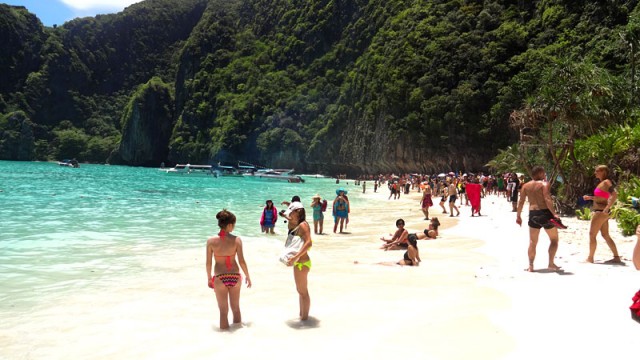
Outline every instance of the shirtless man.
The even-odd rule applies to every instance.
[[[457,213],[455,216],[459,216],[460,212],[458,208],[455,204],[457,199],[458,192],[457,191],[457,179],[452,179],[449,183],[447,190],[447,192],[449,195],[449,199],[450,217],[454,216],[453,211],[455,209]]]
[[[529,205],[529,219],[528,224],[529,228],[530,240],[528,251],[529,265],[526,271],[533,272],[536,253],[536,248],[540,231],[543,226],[550,239],[548,269],[556,271],[561,269],[554,262],[554,258],[557,251],[559,238],[557,229],[549,220],[557,218],[549,191],[549,185],[546,181],[546,174],[544,168],[540,166],[535,166],[532,171],[532,180],[522,186],[517,211],[516,223],[521,226],[522,224],[521,214],[525,201],[528,197]]]

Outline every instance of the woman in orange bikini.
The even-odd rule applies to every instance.
[[[617,193],[612,182],[609,178],[609,170],[607,166],[603,165],[598,165],[595,169],[595,175],[598,179],[599,183],[595,188],[593,196],[588,195],[582,196],[585,201],[593,200],[592,216],[591,221],[589,234],[590,240],[589,255],[586,261],[592,263],[594,262],[594,258],[597,245],[596,239],[598,232],[600,232],[611,250],[613,254],[613,258],[604,262],[611,264],[621,264],[623,263],[618,253],[616,245],[609,234],[609,227],[608,222],[610,209],[617,199]]]
[[[206,251],[206,269],[208,282],[208,286],[214,289],[220,313],[220,329],[229,329],[228,314],[230,306],[233,314],[233,324],[241,324],[241,315],[239,303],[242,278],[239,267],[240,267],[245,275],[247,287],[251,288],[251,282],[246,263],[243,254],[242,242],[240,237],[231,234],[235,227],[236,219],[235,215],[223,208],[216,216],[220,230],[218,236],[211,237],[207,240]],[[212,276],[212,265],[213,259],[215,259],[214,272],[214,276]]]

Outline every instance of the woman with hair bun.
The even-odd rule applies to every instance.
[[[241,238],[232,234],[236,223],[236,215],[224,209],[216,214],[220,231],[217,236],[212,237],[207,240],[206,251],[206,267],[208,286],[214,289],[220,312],[220,329],[229,329],[228,312],[230,307],[233,314],[233,324],[241,324],[241,315],[239,303],[242,279],[240,267],[245,275],[247,287],[251,288],[251,282],[246,263],[244,258]],[[216,263],[213,267],[214,274],[212,277],[212,265],[214,258]]]

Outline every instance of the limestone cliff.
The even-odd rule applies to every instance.
[[[173,126],[174,102],[169,86],[165,84],[158,78],[154,78],[139,88],[132,97],[124,113],[122,120],[123,128],[121,141],[117,151],[112,157],[111,162],[137,166],[157,166],[167,158],[169,139]]]

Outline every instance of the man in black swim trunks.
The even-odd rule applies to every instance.
[[[528,197],[529,205],[529,219],[528,223],[530,236],[530,242],[528,250],[529,266],[526,271],[534,272],[533,266],[536,254],[536,250],[540,229],[544,228],[550,239],[548,270],[558,271],[561,268],[554,263],[554,258],[557,251],[559,238],[557,229],[549,220],[557,218],[553,205],[549,190],[549,185],[546,180],[546,174],[544,168],[540,166],[535,166],[532,171],[532,180],[523,185],[521,189],[521,195],[518,202],[516,223],[521,226],[522,224],[521,214],[525,201]]]

